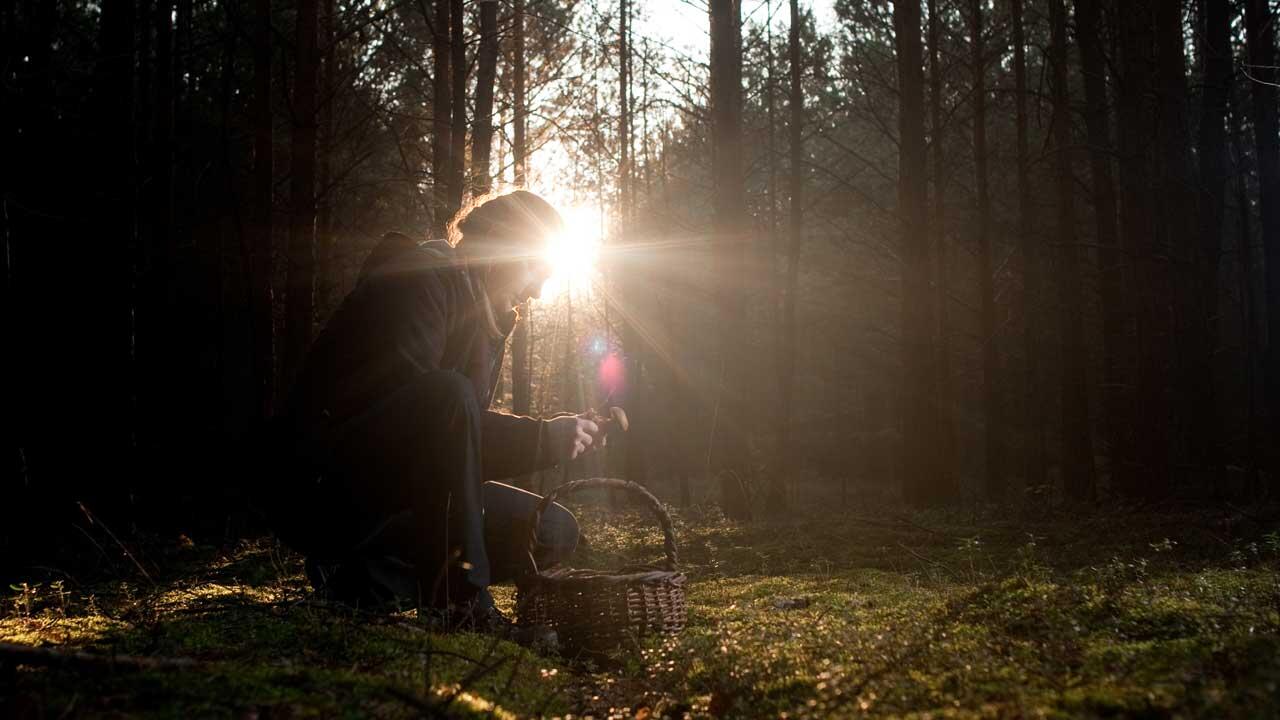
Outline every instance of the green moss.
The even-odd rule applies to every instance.
[[[641,706],[676,716],[785,717],[992,717],[997,716],[1250,717],[1273,714],[1280,701],[1280,582],[1274,524],[1229,518],[1238,535],[1222,540],[1222,516],[1063,518],[1029,528],[995,518],[979,522],[940,512],[898,520],[889,512],[858,520],[818,513],[788,522],[731,524],[712,514],[676,514],[683,566],[689,577],[690,627],[678,638],[654,639],[593,664],[543,656],[477,635],[428,633],[407,613],[383,618],[345,612],[310,601],[298,558],[259,541],[224,552],[192,546],[179,550],[155,586],[119,581],[73,591],[34,580],[10,595],[0,622],[0,639],[137,655],[197,659],[200,667],[182,672],[101,673],[20,668],[14,698],[59,714],[67,708],[82,716],[225,717],[249,712],[294,717],[415,716],[425,707],[453,716],[630,715]],[[658,557],[661,542],[650,519],[637,511],[612,515],[589,507],[579,513],[591,545],[573,565],[609,569]],[[512,589],[497,588],[499,606],[512,609]],[[492,669],[458,689],[480,664]]]

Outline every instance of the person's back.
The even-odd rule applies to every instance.
[[[348,599],[369,597],[365,589],[380,585],[379,600],[392,596],[435,605],[474,598],[491,607],[485,587],[495,578],[512,576],[523,554],[521,537],[527,537],[527,517],[538,497],[492,480],[528,473],[585,451],[598,428],[588,420],[570,416],[545,421],[488,411],[507,337],[515,320],[511,273],[483,251],[463,255],[442,241],[418,244],[406,236],[393,234],[384,238],[368,259],[354,290],[346,297],[311,348],[281,416],[291,453],[290,472],[272,510],[282,539],[306,553],[313,582],[320,588],[341,575]],[[486,242],[495,227],[516,238],[536,231],[519,223],[532,211],[559,216],[535,195],[515,193],[484,204],[460,223],[471,246]],[[578,529],[568,511],[560,507],[541,528],[556,558],[572,550]],[[492,573],[488,555],[496,554]],[[521,275],[520,289],[530,285]]]

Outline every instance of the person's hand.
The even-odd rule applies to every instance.
[[[547,421],[548,436],[553,454],[557,461],[573,460],[587,451],[601,434],[600,426],[586,414],[581,415],[567,415],[554,418]]]

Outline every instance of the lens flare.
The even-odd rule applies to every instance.
[[[547,259],[552,268],[552,275],[542,287],[542,301],[554,300],[571,289],[574,295],[589,294],[596,279],[598,259],[602,242],[598,208],[583,206],[571,206],[560,209],[565,223],[565,230],[552,238],[547,248]]]

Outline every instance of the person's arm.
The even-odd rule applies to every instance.
[[[495,480],[515,477],[550,468],[566,460],[572,460],[592,446],[599,434],[599,426],[591,420],[573,415],[563,415],[545,420],[494,411],[485,411],[482,418],[483,436],[483,475],[485,480]]]

